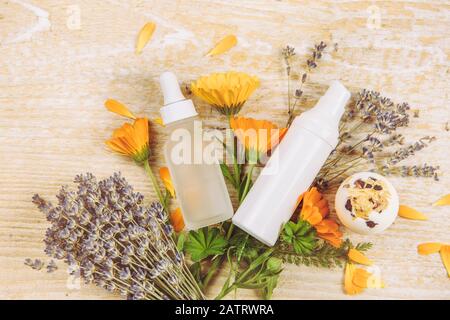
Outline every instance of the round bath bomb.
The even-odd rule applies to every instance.
[[[399,207],[399,201],[397,192],[389,181],[384,177],[378,174],[370,172],[361,172],[353,175],[346,179],[340,186],[336,194],[335,203],[336,213],[343,225],[355,232],[362,234],[373,234],[382,232],[390,226],[394,221],[397,215]]]

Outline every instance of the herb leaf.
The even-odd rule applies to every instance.
[[[306,255],[311,254],[316,244],[316,237],[315,231],[309,223],[300,219],[297,223],[290,221],[284,226],[282,237],[284,241],[293,246],[295,252],[299,254]]]
[[[227,240],[220,233],[219,229],[215,228],[210,228],[206,227],[196,231],[190,231],[188,238],[185,244],[185,251],[191,255],[191,259],[195,262],[201,261],[207,257],[213,255],[223,254],[226,248],[227,244]]]

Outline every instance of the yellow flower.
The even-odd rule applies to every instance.
[[[183,230],[185,226],[184,220],[180,208],[176,208],[170,215],[170,221],[173,227],[176,232],[179,232]]]
[[[191,84],[191,89],[194,94],[214,107],[221,113],[228,116],[237,114],[249,97],[259,85],[259,81],[257,77],[248,75],[244,73],[230,71],[226,73],[216,73],[206,76],[200,78]]]
[[[299,196],[298,204],[303,201],[302,208],[300,212],[300,219],[304,220],[314,226],[317,232],[317,236],[328,242],[328,243],[337,248],[341,247],[342,241],[342,234],[339,230],[339,226],[332,218],[325,218],[328,216],[329,212],[328,202],[324,199],[322,194],[314,187]]]
[[[165,187],[170,194],[174,199],[175,196],[175,192],[174,188],[170,175],[169,171],[167,167],[161,167],[159,171],[160,177],[163,182]]]
[[[279,129],[276,125],[271,122],[264,120],[258,120],[250,118],[239,117],[235,118],[234,117],[230,119],[230,124],[231,128],[238,139],[248,152],[249,154],[249,158],[252,162],[256,162],[262,155],[266,154],[274,148],[280,141],[286,132],[286,128]]]
[[[149,137],[148,118],[137,118],[133,124],[126,123],[121,127],[115,130],[111,139],[107,140],[106,143],[112,150],[124,155],[131,157],[138,163],[144,163],[148,159],[150,151],[149,148]]]

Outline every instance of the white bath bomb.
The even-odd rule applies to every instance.
[[[335,203],[335,207],[337,215],[340,220],[348,229],[361,234],[373,234],[382,232],[390,226],[394,221],[397,215],[399,207],[399,201],[397,192],[389,181],[384,177],[378,174],[370,172],[361,172],[353,175],[346,179],[340,186],[336,194]]]

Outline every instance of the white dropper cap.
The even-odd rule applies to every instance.
[[[160,77],[160,83],[161,89],[163,93],[164,99],[164,106],[160,109],[160,113],[164,124],[166,125],[173,122],[184,119],[196,116],[198,115],[194,106],[191,100],[186,99],[181,92],[179,84],[175,75],[171,72],[163,72]]]

